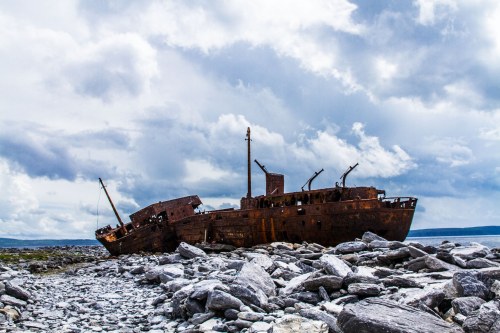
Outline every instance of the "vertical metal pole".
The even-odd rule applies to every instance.
[[[251,190],[251,158],[250,143],[251,139],[250,134],[250,127],[248,127],[247,130],[247,136],[246,140],[248,141],[247,143],[248,163],[248,187],[247,198],[251,198],[252,197]]]
[[[111,205],[114,212],[118,221],[123,228],[124,225],[113,203],[106,189],[106,188],[103,183],[101,178],[99,178],[99,180]]]

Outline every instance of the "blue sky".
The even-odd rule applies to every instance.
[[[95,227],[116,223],[112,212],[99,190],[97,178],[103,177],[123,218],[143,206],[156,201],[197,193],[208,208],[235,206],[246,193],[246,127],[252,127],[253,153],[270,171],[284,173],[287,191],[297,191],[316,170],[325,169],[312,186],[331,187],[349,165],[360,164],[348,179],[348,185],[373,185],[386,190],[389,196],[415,196],[420,199],[412,228],[457,227],[500,224],[500,7],[497,1],[422,0],[418,1],[266,1],[2,1],[0,9],[0,237],[37,238],[92,238]],[[253,170],[253,194],[264,193],[264,176],[256,166]]]

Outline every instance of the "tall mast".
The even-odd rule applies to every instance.
[[[244,140],[247,140],[247,144],[248,162],[248,187],[247,198],[251,198],[251,155],[250,144],[251,140],[250,133],[250,127],[247,128],[247,133],[246,137],[248,137]]]
[[[103,183],[101,178],[99,176],[99,180],[102,187],[103,188],[108,199],[115,214],[118,221],[123,228],[124,225],[113,203],[106,189],[106,188]]]

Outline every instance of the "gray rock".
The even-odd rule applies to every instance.
[[[465,320],[463,324],[464,332],[477,333],[495,333],[499,332],[500,324],[500,301],[496,300],[482,304],[479,309],[475,311],[469,316]]]
[[[448,333],[455,333],[464,332],[461,328],[448,323],[430,314],[412,307],[399,304],[395,302],[378,298],[370,298],[359,302],[346,305],[338,317],[337,324],[344,333],[365,333],[374,332],[397,333],[433,333],[437,332]]]
[[[425,268],[427,268],[427,263],[426,265],[425,258],[428,256],[423,256],[425,257],[419,257],[409,261],[408,262],[404,264],[404,267],[414,272],[417,272]]]
[[[5,304],[14,306],[19,307],[25,307],[27,304],[27,302],[11,296],[6,294],[0,296],[0,302],[4,303]]]
[[[361,274],[354,273],[350,273],[343,279],[343,283],[344,287],[348,287],[350,284],[357,283],[364,283],[375,284],[380,283],[379,278],[372,276]]]
[[[230,294],[241,300],[244,303],[248,305],[252,304],[261,308],[267,307],[268,302],[268,298],[266,294],[261,289],[257,289],[251,285],[242,285],[234,283],[229,286],[230,290]]]
[[[308,319],[303,317],[291,314],[288,314],[276,320],[272,332],[275,333],[292,333],[296,332],[319,333],[324,333],[328,332],[328,328],[327,324],[322,321]]]
[[[420,249],[413,246],[408,246],[408,248],[410,252],[411,257],[416,258],[423,257],[427,255],[427,252],[424,251]]]
[[[45,324],[40,322],[30,321],[23,321],[22,324],[25,327],[30,328],[34,328],[40,330],[44,330],[46,331],[49,327]]]
[[[188,297],[194,299],[201,301],[205,300],[208,296],[209,292],[210,292],[216,289],[228,292],[230,288],[222,283],[221,281],[214,279],[210,279],[204,280],[198,282],[193,285],[193,292]]]
[[[451,304],[455,313],[457,314],[459,313],[467,317],[468,316],[472,313],[472,311],[479,309],[481,305],[486,302],[484,300],[478,297],[474,296],[471,296],[467,297],[462,297],[456,298],[452,300]]]
[[[412,279],[399,276],[390,276],[392,277],[382,279],[382,283],[387,287],[394,286],[402,288],[423,288],[423,285]]]
[[[272,332],[272,325],[273,324],[262,321],[257,321],[259,322],[254,322],[247,332],[251,333],[268,333]]]
[[[382,261],[395,261],[403,259],[410,257],[410,250],[406,247],[403,247],[393,250],[386,251],[384,254],[378,256],[378,259]]]
[[[381,287],[380,286],[376,284],[366,283],[353,283],[348,286],[348,290],[349,294],[355,295],[363,297],[368,297],[377,296],[379,295],[381,291]]]
[[[421,305],[424,305],[429,308],[432,309],[438,306],[445,298],[445,292],[441,288],[435,289],[430,288],[428,289],[422,289],[424,290],[417,289],[404,300],[404,304],[412,306],[417,308]]]
[[[456,266],[450,264],[428,254],[425,258],[425,263],[428,269],[431,271],[437,272],[438,271],[456,270],[460,269]]]
[[[341,332],[338,326],[337,325],[337,320],[334,316],[323,311],[319,310],[315,308],[310,308],[306,309],[300,309],[299,314],[303,317],[314,320],[322,321],[322,322],[326,323],[329,328],[329,332]]]
[[[234,320],[238,319],[238,316],[239,310],[233,309],[228,309],[224,311],[224,317],[229,320]]]
[[[338,244],[335,249],[336,253],[344,254],[358,252],[365,250],[367,247],[366,243],[361,241],[354,241],[352,242],[346,242]]]
[[[352,273],[352,271],[349,266],[336,256],[328,254],[324,254],[319,260],[325,271],[332,275],[338,276],[344,278],[348,273]]]
[[[244,264],[234,282],[241,285],[251,285],[255,290],[259,289],[263,291],[266,295],[271,296],[276,295],[276,288],[272,278],[262,267],[253,263],[249,262]]]
[[[254,322],[263,320],[264,316],[264,314],[263,313],[244,311],[240,312],[239,312],[237,316],[238,318],[244,320]]]
[[[192,280],[187,279],[183,278],[177,278],[175,279],[170,281],[164,284],[162,284],[162,287],[166,290],[174,293],[184,287],[193,283]]]
[[[225,323],[229,326],[233,326],[239,329],[238,332],[244,329],[247,329],[251,327],[253,323],[253,322],[240,319],[237,319],[231,322],[227,322]]]
[[[280,289],[279,294],[282,296],[286,296],[299,291],[303,290],[303,282],[308,279],[311,275],[311,273],[307,273],[298,276],[292,279],[288,282],[284,288]]]
[[[27,290],[20,286],[12,283],[10,281],[6,281],[8,282],[5,282],[5,288],[6,294],[21,300],[28,301],[31,297],[31,295]]]
[[[242,301],[227,293],[219,290],[214,290],[209,292],[206,305],[207,309],[214,311],[223,311],[229,309],[238,309],[243,305]]]
[[[453,284],[457,291],[460,297],[475,296],[479,297],[485,300],[489,298],[490,293],[489,290],[485,284],[477,278],[477,274],[475,272],[466,271],[462,272],[458,272],[453,275]]]
[[[340,276],[325,275],[321,276],[314,277],[312,276],[305,280],[302,284],[305,290],[310,291],[317,291],[320,287],[324,287],[328,291],[332,291],[340,289],[342,286],[343,280]]]
[[[470,246],[464,247],[456,247],[449,252],[455,256],[456,256],[466,260],[471,260],[476,258],[480,258],[484,257],[490,253],[490,252],[489,248],[485,246],[478,243],[472,242],[471,241]]]
[[[371,242],[376,240],[379,241],[387,241],[386,239],[372,232],[368,231],[367,231],[363,234],[362,239],[362,241],[367,243],[371,243]]]
[[[162,265],[178,263],[185,259],[178,253],[175,253],[170,255],[165,256],[161,256],[159,259],[159,264]]]
[[[183,257],[190,259],[198,257],[207,257],[207,254],[202,250],[194,246],[188,244],[184,242],[181,242],[178,247],[176,251]]]
[[[141,274],[145,272],[145,269],[143,265],[137,265],[130,268],[129,272],[134,275]]]
[[[310,291],[305,292],[300,292],[291,296],[295,297],[301,302],[312,304],[316,304],[320,302],[321,299],[318,293],[314,292],[308,292]]]
[[[374,240],[368,244],[368,248],[371,249],[390,249],[392,250],[404,247],[407,247],[404,243],[396,241],[386,241],[388,240],[382,241],[378,240]]]
[[[490,260],[483,258],[477,258],[466,262],[466,268],[471,269],[477,269],[493,267],[500,267],[500,264]]]
[[[268,272],[272,272],[275,266],[273,261],[269,256],[264,254],[260,254],[260,255],[255,257],[250,261],[253,263],[260,266],[265,270]]]

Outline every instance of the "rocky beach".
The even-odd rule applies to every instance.
[[[405,242],[389,241],[369,232],[360,239],[326,248],[317,244],[274,243],[247,248],[220,248],[215,251],[209,246],[197,247],[182,243],[174,253],[125,255],[110,258],[103,247],[76,247],[30,250],[43,252],[45,256],[26,258],[20,249],[2,250],[0,258],[0,332],[280,332],[357,332],[500,332],[500,249],[487,247],[477,243],[465,246],[447,241],[438,246],[423,245],[415,241]],[[24,259],[6,261],[13,256]]]

